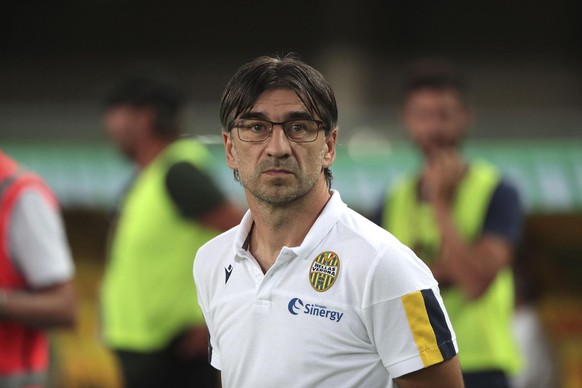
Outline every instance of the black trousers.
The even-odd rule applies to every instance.
[[[115,349],[122,371],[125,388],[172,388],[176,387],[203,388],[216,388],[218,384],[218,373],[208,362],[207,356],[199,359],[185,358],[177,354],[174,340],[168,347],[159,351],[145,353]]]
[[[465,388],[509,388],[509,384],[508,379],[506,375],[503,371],[497,370],[491,370],[489,371],[481,371],[477,372],[463,373],[463,377],[465,385]]]

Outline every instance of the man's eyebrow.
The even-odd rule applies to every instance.
[[[294,112],[290,112],[285,115],[286,120],[302,119],[306,119],[310,120],[314,118],[313,117],[309,112],[305,111],[292,111]]]
[[[313,116],[309,112],[305,111],[292,111],[285,114],[285,121],[291,120],[302,119],[313,119]],[[253,119],[264,120],[271,121],[266,114],[262,112],[257,112],[249,111],[251,112],[246,112],[240,115],[239,119]]]
[[[250,111],[252,112],[246,112],[240,115],[239,118],[240,119],[251,119],[268,120],[267,116],[264,113],[260,112],[254,112]]]

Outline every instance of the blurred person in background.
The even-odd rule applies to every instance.
[[[193,139],[181,137],[179,117],[185,100],[179,90],[170,83],[150,76],[134,76],[117,85],[106,98],[104,121],[106,130],[121,152],[133,162],[139,171],[122,201],[119,214],[112,236],[108,263],[102,286],[103,335],[107,345],[115,351],[121,366],[126,387],[214,387],[216,379],[215,372],[207,364],[207,329],[197,303],[196,290],[191,277],[192,262],[198,248],[219,232],[229,229],[240,221],[243,212],[223,195],[206,171],[211,157],[205,147]]]
[[[379,216],[381,225],[414,250],[429,266],[441,287],[443,299],[458,339],[460,360],[466,387],[508,387],[508,376],[518,371],[521,361],[512,332],[512,321],[514,309],[514,289],[511,265],[521,233],[522,208],[517,191],[494,167],[482,161],[467,161],[460,152],[461,142],[471,122],[471,113],[466,94],[465,83],[457,71],[449,64],[441,61],[423,61],[415,65],[405,87],[402,120],[410,136],[424,157],[424,164],[418,175],[403,178],[386,197]]]
[[[524,365],[518,374],[511,378],[511,388],[551,388],[560,387],[560,377],[558,361],[558,357],[554,350],[546,329],[542,323],[538,309],[538,304],[543,293],[539,286],[539,281],[536,276],[535,268],[532,264],[530,249],[521,249],[515,258],[513,267],[516,281],[516,311],[513,323],[513,330],[519,348],[524,358]]]
[[[47,383],[48,345],[45,329],[73,326],[76,318],[76,300],[73,282],[74,268],[56,197],[46,184],[36,175],[28,171],[0,150],[0,388],[42,387]]]
[[[239,226],[215,238],[200,248],[194,262],[194,275],[201,305],[210,331],[210,363],[220,370],[224,387],[401,387],[462,387],[462,381],[455,339],[435,281],[427,267],[412,252],[384,230],[347,207],[338,192],[331,189],[331,166],[335,160],[338,112],[333,90],[320,72],[293,56],[279,57],[260,57],[240,67],[225,88],[220,109],[227,163],[244,189],[250,208]]]

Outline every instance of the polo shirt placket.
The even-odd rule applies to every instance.
[[[251,254],[251,253],[243,248],[239,248],[236,259],[244,266],[246,272],[254,281],[256,289],[254,304],[254,308],[270,308],[273,292],[281,279],[290,262],[297,257],[296,253],[290,248],[284,246],[272,267],[264,274],[256,259]]]

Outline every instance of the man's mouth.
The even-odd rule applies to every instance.
[[[283,176],[293,174],[290,170],[282,168],[270,168],[262,172],[268,175],[279,176]]]

